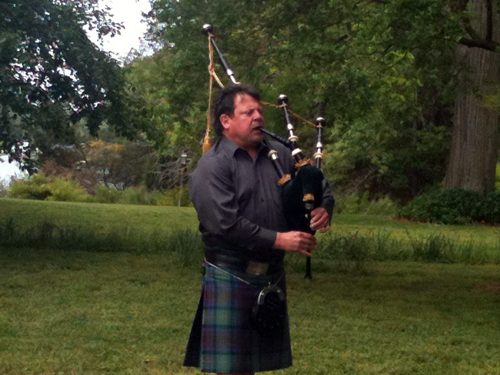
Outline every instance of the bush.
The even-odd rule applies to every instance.
[[[156,204],[160,206],[189,206],[191,203],[189,199],[189,188],[186,184],[185,186],[170,189],[165,192],[157,202]]]
[[[145,187],[132,187],[121,192],[121,194],[118,203],[124,204],[139,205],[156,205],[158,201],[161,197],[161,193],[157,191],[150,192],[149,193]]]
[[[18,180],[12,181],[11,185],[9,189],[8,196],[11,198],[27,199],[44,200],[51,195],[50,187],[48,186],[49,180],[44,173],[40,173],[32,176],[28,179],[24,180]]]
[[[479,192],[463,189],[452,189],[448,190],[440,189],[419,196],[405,206],[400,209],[399,216],[413,221],[428,222],[446,224],[469,224],[473,222],[483,222],[493,224],[500,222],[500,192],[494,192],[485,196]]]
[[[340,213],[351,214],[390,215],[394,215],[396,212],[396,207],[393,201],[386,197],[378,200],[369,200],[369,196],[368,192],[361,194],[351,194],[344,197],[340,194],[335,194],[336,202],[336,211]]]
[[[84,201],[88,195],[85,189],[78,183],[74,181],[61,178],[55,178],[48,186],[50,190],[51,194],[45,199],[52,201],[60,201],[73,202]]]
[[[66,177],[48,177],[43,173],[38,173],[25,180],[18,180],[12,182],[8,192],[8,197],[12,198],[42,200],[63,201],[84,201],[88,196],[84,188],[79,183],[71,180],[69,175]]]
[[[114,204],[119,202],[122,191],[120,191],[115,188],[111,188],[101,185],[96,188],[95,194],[92,199],[91,202]]]
[[[500,191],[496,191],[491,193],[490,193],[483,199],[480,212],[477,217],[477,221],[482,221],[491,224],[500,224]]]
[[[6,182],[0,179],[0,197],[6,197],[8,195],[7,184]]]

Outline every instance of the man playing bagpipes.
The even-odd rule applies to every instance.
[[[198,367],[204,372],[224,374],[252,374],[256,372],[282,369],[292,365],[290,338],[286,299],[286,278],[283,263],[285,253],[294,251],[309,257],[317,245],[313,230],[325,231],[329,228],[334,202],[328,183],[324,179],[321,204],[310,212],[310,231],[290,230],[285,213],[282,194],[285,185],[277,183],[276,169],[268,155],[272,147],[279,155],[284,174],[294,175],[294,161],[289,149],[280,143],[265,141],[261,130],[265,125],[259,95],[250,85],[231,84],[220,90],[215,102],[213,127],[219,137],[212,148],[202,156],[190,178],[190,197],[198,214],[199,226],[205,246],[205,261],[201,297],[187,347],[184,365]]]

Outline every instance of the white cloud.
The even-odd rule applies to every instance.
[[[113,38],[109,37],[104,38],[102,49],[112,53],[114,57],[122,57],[127,55],[132,48],[138,49],[140,45],[140,39],[147,30],[147,25],[141,22],[142,18],[142,12],[146,13],[151,9],[149,0],[102,0],[101,3],[110,7],[113,15],[113,21],[124,23],[125,29],[121,31],[121,35],[117,35]],[[91,34],[93,40],[96,41],[96,35]]]
[[[22,179],[28,176],[27,172],[23,172],[19,167],[18,163],[14,161],[11,163],[8,162],[8,155],[0,155],[0,185],[9,186],[12,178]]]

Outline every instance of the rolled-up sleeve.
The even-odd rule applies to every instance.
[[[332,217],[335,204],[335,200],[333,195],[328,181],[325,175],[322,182],[323,192],[321,207],[325,208],[329,215],[330,219],[330,225],[331,223]]]

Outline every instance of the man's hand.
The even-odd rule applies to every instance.
[[[320,233],[325,233],[329,228],[330,218],[325,208],[322,207],[318,207],[311,211],[311,220],[310,225],[312,230],[319,230]]]
[[[277,248],[289,252],[297,252],[304,255],[311,256],[311,251],[315,249],[317,244],[314,235],[305,232],[295,231],[289,232],[278,232],[273,248]]]

